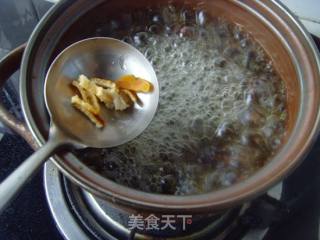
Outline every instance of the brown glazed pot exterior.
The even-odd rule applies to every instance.
[[[266,166],[249,179],[225,189],[200,195],[186,196],[173,196],[145,193],[119,185],[99,175],[87,167],[70,153],[54,157],[53,160],[65,175],[85,189],[115,204],[120,205],[128,209],[137,209],[156,212],[169,212],[214,213],[229,208],[234,207],[263,193],[294,169],[308,151],[315,139],[318,132],[319,124],[320,85],[319,68],[320,64],[316,49],[309,35],[301,25],[282,5],[275,1],[265,0],[208,0],[204,1],[192,0],[185,1],[179,0],[169,1],[179,5],[186,4],[196,7],[205,7],[208,15],[222,16],[242,25],[259,41],[273,60],[278,71],[286,82],[288,90],[289,130],[282,148]],[[62,1],[52,9],[41,22],[31,37],[24,55],[21,76],[21,99],[26,120],[31,132],[39,144],[43,144],[47,133],[49,120],[43,102],[43,83],[46,70],[55,54],[74,41],[71,37],[72,32],[81,31],[81,24],[77,24],[78,20],[91,10],[96,7],[95,13],[96,17],[101,11],[105,16],[126,9],[168,2],[164,0],[153,1],[145,0],[128,1],[122,0],[97,1],[79,0],[77,1]],[[93,17],[90,22],[93,26],[95,21]]]

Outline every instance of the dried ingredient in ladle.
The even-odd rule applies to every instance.
[[[98,128],[104,127],[105,123],[100,116],[100,106],[98,100],[104,104],[109,109],[119,111],[123,111],[132,106],[138,99],[137,92],[142,92],[146,93],[152,91],[152,84],[144,79],[138,78],[133,75],[127,75],[123,76],[114,82],[114,81],[97,78],[88,78],[84,75],[80,75],[77,81],[73,81],[72,85],[78,89],[80,95],[74,95],[71,99],[72,105],[88,117],[96,126]]]

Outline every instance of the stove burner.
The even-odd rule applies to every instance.
[[[204,239],[233,240],[238,239],[253,240],[263,239],[270,225],[280,219],[286,214],[287,210],[277,199],[280,199],[281,184],[268,193],[274,197],[266,196],[261,197],[249,204],[230,210],[223,214],[219,215],[201,217],[195,216],[193,218],[192,227],[185,231],[155,231],[151,232],[141,231],[140,232],[132,231],[128,228],[129,213],[114,206],[110,203],[96,197],[68,181],[58,170],[53,163],[47,162],[45,168],[44,175],[46,192],[47,198],[51,211],[61,233],[66,240],[81,239],[92,239],[96,240],[115,239],[148,239],[189,240]]]
[[[166,230],[149,232],[143,231],[138,232],[129,230],[128,226],[129,218],[129,214],[113,206],[109,203],[96,197],[91,194],[80,189],[64,179],[68,198],[72,205],[74,211],[85,228],[98,239],[107,239],[108,235],[111,234],[118,239],[149,239],[151,235],[152,237],[171,240],[180,239],[183,237],[183,239],[208,239],[208,236],[219,236],[230,228],[240,214],[240,208],[231,210],[222,215],[216,216],[198,217],[198,219],[193,218],[192,227],[190,226],[185,232],[176,230],[174,231],[170,231]],[[103,230],[99,227],[101,226]]]

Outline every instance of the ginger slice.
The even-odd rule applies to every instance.
[[[116,84],[112,81],[99,78],[91,78],[92,83],[90,83],[95,85],[96,93],[96,94],[100,101],[104,102],[107,108],[122,111],[130,107],[131,103],[130,98],[119,90]]]
[[[94,106],[88,101],[84,100],[87,99],[87,94],[86,90],[85,90],[80,87],[78,88],[81,94],[81,98],[77,95],[73,96],[72,98],[76,97],[78,97],[73,100],[79,103],[86,109],[93,114],[98,115],[100,112],[100,107],[98,104],[98,108]],[[78,100],[78,99],[82,101],[80,103]],[[72,99],[71,98],[71,103],[72,103]]]
[[[121,92],[125,93],[130,99],[133,103],[136,103],[138,101],[138,97],[136,93],[132,91],[125,89],[121,89]]]
[[[114,91],[117,91],[115,83],[107,85],[113,88],[109,89],[107,89],[96,85],[97,84],[93,81],[84,76],[80,77],[82,78],[79,77],[79,85],[92,93],[102,102],[103,102],[108,109],[114,109],[114,99],[113,94],[114,96]],[[101,84],[103,82],[99,80],[103,80],[104,79],[93,78],[97,81],[98,79]],[[106,85],[104,81],[102,85]]]
[[[92,113],[97,114],[101,113],[100,112],[100,106],[98,100],[96,96],[96,91],[95,87],[86,76],[82,75],[80,75],[78,79],[78,82],[72,84],[77,87],[79,90],[81,94],[83,100],[88,103],[92,106],[94,110],[93,109]]]
[[[127,75],[120,78],[116,81],[107,80],[99,78],[92,78],[90,79],[84,75],[80,75],[77,81],[73,81],[72,85],[78,89],[80,96],[76,95],[71,98],[72,105],[88,117],[98,128],[102,128],[104,125],[104,121],[99,117],[100,109],[99,101],[100,102],[104,103],[107,108],[122,111],[130,107],[135,103],[140,104],[140,100],[138,97],[136,92],[151,92],[154,86],[149,82],[143,79],[135,77],[134,75]]]
[[[117,86],[122,89],[133,90],[131,91],[140,92],[145,92],[143,93],[151,92],[153,89],[153,84],[141,78],[138,78],[133,75],[125,75],[115,81]]]
[[[96,90],[96,95],[101,102],[103,102],[108,109],[114,109],[113,99],[112,95],[109,90],[104,89],[101,87],[97,87]]]
[[[115,82],[112,82],[114,81],[98,78],[91,78],[91,82],[92,81],[97,85],[101,87],[108,88],[112,88],[112,89],[116,88],[116,86]]]
[[[85,89],[82,88],[79,84],[79,82],[75,81],[73,81],[72,84],[75,88],[76,87],[79,92],[81,96],[81,99],[86,102],[87,102],[89,101],[87,97],[87,93],[86,93]]]
[[[123,96],[120,91],[116,88],[117,89],[111,89],[110,88],[109,93],[112,94],[113,102],[115,110],[123,111],[124,110],[130,107],[130,105],[128,99],[130,99],[126,96]]]
[[[96,126],[98,128],[102,128],[104,125],[104,123],[102,119],[101,119],[91,111],[92,106],[88,103],[83,101],[78,95],[76,95],[72,97],[71,100],[72,105],[88,117],[92,123],[93,122]]]

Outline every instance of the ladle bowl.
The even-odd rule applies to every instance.
[[[114,147],[125,143],[133,139],[143,132],[152,120],[157,109],[159,97],[159,88],[156,75],[151,65],[143,54],[127,43],[111,38],[91,38],[74,43],[59,54],[49,68],[44,85],[44,93],[46,106],[51,119],[49,135],[47,143],[19,166],[14,172],[1,183],[0,188],[0,213],[19,191],[25,183],[47,159],[62,147],[69,146],[76,148],[83,148],[88,147],[101,148]],[[101,116],[107,123],[103,129],[98,129],[79,111],[72,106],[71,102],[71,98],[74,94],[71,87],[72,81],[78,78],[82,74],[91,77],[96,77],[108,79],[116,79],[124,75],[132,74],[138,77],[146,79],[152,83],[153,89],[152,93],[140,94],[139,97],[141,104],[136,104],[131,108],[125,111],[120,112],[103,109]]]

